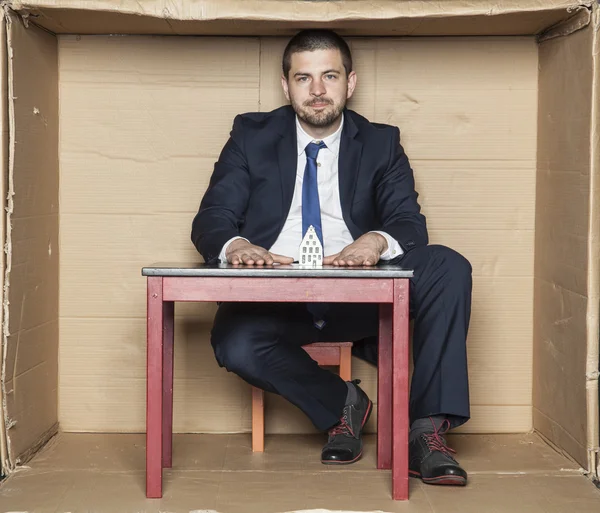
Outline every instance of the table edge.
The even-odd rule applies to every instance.
[[[255,269],[249,270],[232,270],[228,269],[207,271],[197,270],[170,271],[166,269],[147,267],[142,268],[142,276],[149,277],[184,277],[207,278],[276,278],[280,279],[285,278],[317,278],[360,279],[401,279],[412,278],[414,275],[414,271],[410,269],[394,271],[379,271],[361,270],[361,276],[356,275],[352,276],[344,276],[343,271],[331,270],[327,270],[319,271],[319,276],[307,276],[303,275],[301,270],[295,270],[290,272]]]

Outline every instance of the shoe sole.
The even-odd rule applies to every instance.
[[[361,451],[358,456],[351,460],[342,461],[340,460],[321,460],[322,463],[326,465],[346,465],[351,464],[359,460],[362,456],[363,452]]]
[[[459,476],[443,476],[431,478],[423,478],[420,473],[409,469],[409,477],[419,478],[426,484],[444,485],[457,486],[466,486],[466,478]]]
[[[346,465],[354,463],[362,457],[363,452],[362,450],[354,459],[350,460],[343,461],[339,460],[321,460],[321,463],[327,465]],[[369,399],[369,406],[361,425],[361,436],[362,434],[362,430],[368,421],[372,412],[373,407],[373,403]]]

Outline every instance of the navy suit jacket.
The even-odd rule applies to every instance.
[[[230,136],[217,161],[207,190],[192,224],[191,240],[207,263],[215,263],[223,246],[231,237],[242,236],[254,244],[268,249],[274,244],[285,223],[292,201],[297,170],[297,144],[295,114],[291,106],[285,106],[270,112],[245,114],[236,116]],[[378,230],[385,231],[398,241],[405,253],[417,247],[429,244],[425,218],[420,212],[412,169],[401,145],[399,128],[388,125],[372,123],[355,112],[346,109],[341,137],[338,168],[340,195],[343,218],[354,240],[369,231]]]

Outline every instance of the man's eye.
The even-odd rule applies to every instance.
[[[325,76],[327,77],[325,78],[331,79],[335,79],[336,77],[336,75],[330,74]]]
[[[298,81],[302,82],[306,82],[308,79],[308,77],[300,77],[299,76]]]

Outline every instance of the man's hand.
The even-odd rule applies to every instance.
[[[328,256],[323,259],[323,264],[341,266],[358,266],[362,265],[369,266],[375,266],[379,260],[381,255],[387,250],[387,241],[381,234],[370,232],[363,235],[351,244],[347,246],[340,252],[334,255]]]
[[[245,240],[241,239],[236,239],[228,247],[226,251],[227,262],[236,265],[242,264],[251,265],[272,265],[273,263],[290,264],[295,260],[291,257],[282,256],[272,253],[261,247],[251,244]]]

